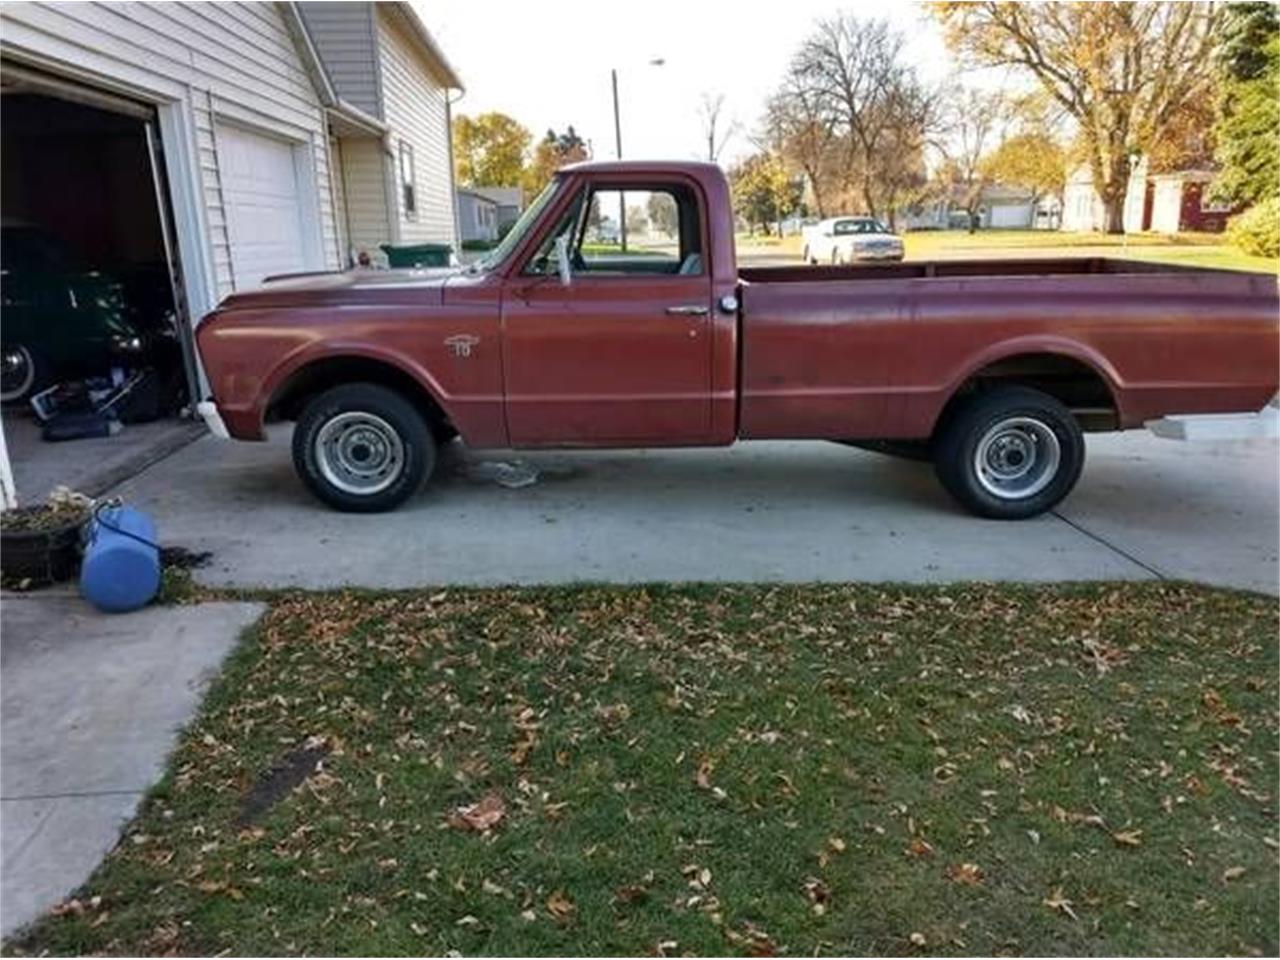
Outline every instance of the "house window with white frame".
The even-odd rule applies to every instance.
[[[398,164],[402,209],[405,219],[410,220],[416,219],[416,187],[413,145],[402,140],[399,145]]]

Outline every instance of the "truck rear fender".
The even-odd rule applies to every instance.
[[[930,433],[934,432],[967,396],[994,383],[1014,383],[1038,389],[1059,399],[1075,414],[1083,429],[1093,431],[1118,429],[1125,421],[1118,375],[1106,358],[1084,345],[1067,339],[1035,337],[999,343],[981,352],[949,383],[945,391],[946,402],[938,411],[930,427]]]

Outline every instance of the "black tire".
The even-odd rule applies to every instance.
[[[376,384],[356,383],[334,387],[307,402],[294,429],[292,449],[295,468],[304,485],[319,499],[333,508],[347,512],[381,512],[391,510],[413,496],[433,471],[436,461],[436,445],[427,421],[414,405],[398,392]],[[364,478],[342,470],[342,462],[371,472]],[[318,441],[327,427],[329,439],[322,454]],[[380,472],[376,470],[379,464],[386,464]],[[358,489],[363,482],[368,492]],[[346,427],[337,418],[346,418]],[[366,454],[358,455],[362,445]]]
[[[939,429],[934,445],[935,470],[942,485],[967,509],[980,516],[997,519],[1025,519],[1050,510],[1074,488],[1084,465],[1085,447],[1082,431],[1069,410],[1052,396],[1027,387],[1007,386],[977,394],[953,412]],[[980,474],[977,460],[981,458],[987,466]],[[985,441],[987,454],[979,454]],[[1022,476],[1014,476],[1025,466]],[[993,488],[1004,491],[997,496]]]
[[[23,403],[45,386],[48,378],[45,364],[39,353],[28,345],[18,343],[3,345],[3,356],[0,360],[4,365],[4,382],[0,392],[0,402],[7,404],[16,404]]]

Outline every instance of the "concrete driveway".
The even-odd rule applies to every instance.
[[[3,847],[0,874],[0,936],[10,934],[64,898],[85,881],[115,841],[144,794],[160,776],[179,729],[192,718],[207,685],[244,628],[260,615],[261,604],[216,603],[185,607],[153,607],[132,614],[110,616],[96,612],[67,588],[30,594],[5,594],[0,609],[0,702],[4,737],[0,743],[0,839]]]
[[[197,578],[213,585],[409,587],[442,584],[693,581],[1042,581],[1166,577],[1277,592],[1280,527],[1278,448],[1275,440],[1211,444],[1159,440],[1144,432],[1089,437],[1089,463],[1078,489],[1056,514],[1018,523],[979,520],[962,513],[939,488],[929,467],[823,442],[761,442],[726,449],[475,455],[455,444],[441,466],[437,481],[396,513],[368,516],[333,513],[312,500],[292,474],[286,427],[264,445],[198,440],[117,490],[156,515],[163,540],[215,554]],[[483,477],[484,465],[515,459],[540,471],[537,484],[508,490]]]

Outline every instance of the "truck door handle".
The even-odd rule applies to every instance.
[[[689,305],[675,305],[666,307],[665,312],[670,315],[697,316],[705,316],[709,314],[709,307],[702,305],[693,304]]]

